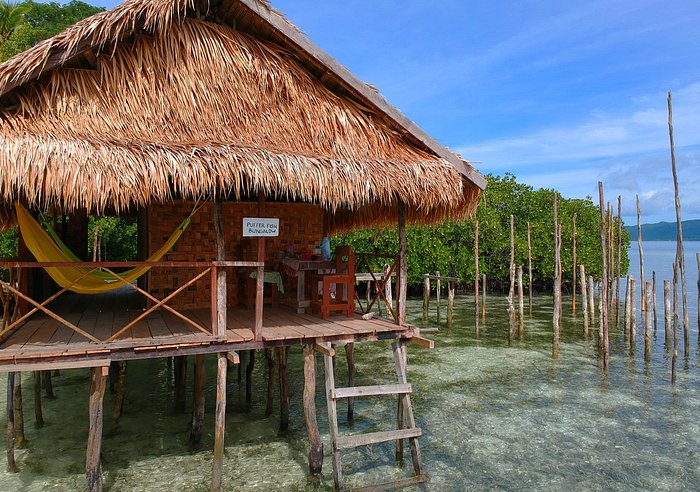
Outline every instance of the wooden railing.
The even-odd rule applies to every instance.
[[[369,313],[374,305],[379,301],[383,301],[388,313],[389,313],[397,324],[399,323],[398,317],[399,305],[403,300],[399,299],[398,292],[396,298],[396,303],[393,307],[391,300],[387,298],[386,291],[387,282],[391,286],[391,280],[395,275],[397,285],[399,285],[400,276],[399,261],[399,257],[396,255],[376,253],[356,253],[356,270],[356,279],[358,275],[362,275],[365,281],[372,282],[375,286],[375,294],[364,307],[362,301],[355,290],[355,297],[363,313]],[[374,273],[372,263],[377,263],[370,260],[383,260],[382,262],[386,267],[382,273]]]
[[[170,261],[148,262],[13,262],[0,262],[0,268],[7,268],[15,274],[8,281],[0,280],[4,306],[6,297],[13,296],[17,305],[21,300],[34,307],[25,313],[8,318],[8,322],[3,321],[0,333],[0,340],[4,340],[33,315],[40,311],[94,343],[109,343],[117,340],[150,314],[159,309],[164,309],[195,329],[216,340],[224,340],[226,336],[226,268],[252,267],[257,269],[258,289],[262,289],[264,262],[249,261],[175,262]],[[151,303],[149,307],[105,339],[101,340],[90,334],[46,306],[54,301],[83,279],[95,271],[101,271],[114,277],[114,282],[119,282],[143,296]],[[185,268],[202,270],[193,277],[160,300],[134,283],[130,283],[115,273],[115,269],[142,267],[165,268],[176,269]],[[19,269],[44,268],[84,268],[84,274],[42,302],[38,302],[22,291],[20,284],[16,279],[20,278]],[[210,277],[211,293],[211,325],[209,329],[168,304],[180,293],[207,275]],[[256,312],[254,334],[255,340],[262,340],[262,313]]]

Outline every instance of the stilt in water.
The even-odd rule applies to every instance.
[[[644,273],[644,259],[642,241],[641,215],[641,211],[639,203],[639,199],[638,195],[635,195],[636,199],[637,223],[638,238],[637,236],[640,266],[640,277],[641,299],[641,306],[642,312],[646,310],[645,282]]]
[[[222,490],[223,472],[224,439],[225,429],[226,395],[227,361],[227,357],[225,353],[219,353],[217,356],[217,373],[215,421],[214,446],[213,459],[211,492],[218,492]]]
[[[423,303],[422,307],[423,309],[423,313],[422,320],[427,323],[429,316],[430,291],[430,286],[431,282],[430,281],[429,274],[423,274]]]
[[[437,270],[435,274],[437,278],[436,283],[436,301],[437,319],[437,323],[439,327],[441,320],[441,306],[440,302],[441,292],[441,281],[440,272]]]
[[[559,347],[560,324],[561,314],[561,263],[560,250],[561,252],[560,233],[561,229],[558,220],[558,197],[556,192],[554,195],[553,207],[554,229],[554,268],[553,291],[553,332],[552,357],[558,357]]]
[[[280,432],[285,433],[288,431],[289,425],[289,406],[288,383],[287,361],[288,357],[288,347],[278,347],[279,377],[280,399],[281,404],[280,409]]]
[[[629,329],[630,349],[631,356],[634,352],[636,340],[636,279],[630,275],[629,286],[629,293],[630,315]]]
[[[522,266],[518,266],[517,274],[518,288],[519,314],[519,333],[522,335],[524,331],[524,303],[523,280],[523,270]]]
[[[646,295],[646,301],[647,309],[645,313],[645,361],[650,362],[651,360],[652,319],[652,282],[647,280],[645,289]]]
[[[573,229],[572,234],[572,261],[573,265],[572,274],[572,313],[576,315],[576,283],[577,269],[576,246],[576,220],[578,214],[574,213],[572,219],[572,225]]]
[[[608,273],[608,263],[606,243],[607,239],[606,222],[605,217],[603,183],[598,181],[601,221],[602,261],[601,287],[600,298],[604,301],[601,303],[600,322],[601,330],[603,334],[603,366],[606,370],[609,365],[609,347],[608,306],[609,308],[608,289],[609,282]]]
[[[674,187],[674,196],[677,224],[677,242],[676,263],[680,274],[683,311],[684,354],[686,358],[690,356],[689,335],[689,320],[687,298],[687,292],[686,273],[684,255],[683,237],[681,211],[681,207],[676,167],[672,111],[672,94],[669,90],[667,99],[668,111],[668,122],[671,156],[672,172]]]
[[[486,316],[486,303],[487,281],[487,277],[485,273],[482,276],[482,303],[481,307],[482,309],[481,313],[482,317],[482,320],[485,320]]]
[[[175,411],[180,412],[184,411],[186,404],[187,368],[187,356],[177,356],[175,359]]]
[[[26,438],[24,431],[24,423],[23,404],[21,380],[21,371],[15,379],[14,392],[14,425],[15,447],[20,449],[26,447],[28,441]]]
[[[673,337],[672,369],[672,384],[675,384],[676,378],[676,366],[678,355],[678,281],[678,266],[676,262],[674,262],[673,267],[672,301],[673,307],[672,319]]]
[[[42,371],[42,386],[45,392],[45,397],[48,399],[56,399],[53,389],[52,380],[51,370],[46,371]]]
[[[622,238],[622,229],[621,206],[621,197],[619,194],[618,196],[617,241],[617,259],[616,282],[616,298],[615,302],[616,310],[616,325],[619,329],[620,321],[620,291],[621,269],[621,260]]]
[[[110,433],[115,433],[118,428],[121,415],[123,408],[125,393],[126,371],[127,361],[118,361],[118,371],[115,391],[115,395],[111,426],[110,429]]]
[[[450,331],[453,327],[454,303],[455,293],[455,282],[452,280],[448,280],[448,293],[447,316],[447,327]],[[455,278],[455,268],[453,263],[451,270],[450,276]]]
[[[579,265],[580,273],[580,287],[583,311],[583,320],[584,336],[587,337],[589,330],[589,324],[587,296],[586,282],[585,269],[585,265]]]
[[[315,398],[316,389],[315,358],[314,350],[312,345],[308,344],[303,346],[304,364],[304,381],[303,400],[304,412],[309,443],[308,457],[309,461],[309,472],[312,476],[321,474],[323,459],[323,446],[318,426],[316,413]]]
[[[345,348],[346,358],[348,370],[348,387],[354,387],[354,377],[355,373],[354,356],[354,343],[346,343]],[[347,416],[348,424],[352,425],[354,421],[354,398],[347,398]]]
[[[103,400],[106,384],[106,379],[108,372],[108,367],[92,367],[91,372],[89,398],[89,426],[86,461],[86,469],[87,487],[89,492],[102,492],[102,469],[100,457],[102,437],[103,417]]]
[[[528,256],[528,292],[529,312],[532,313],[532,303],[533,285],[532,262],[531,232],[530,222],[527,222],[527,234]]]
[[[266,402],[265,417],[270,417],[273,411],[274,391],[274,384],[275,380],[274,375],[275,369],[273,349],[265,349],[265,354],[267,374],[267,397]]]
[[[194,382],[193,387],[193,403],[192,418],[190,440],[191,445],[197,444],[201,441],[205,408],[205,391],[206,377],[205,360],[203,354],[197,354],[195,357]]]
[[[255,362],[256,350],[248,350],[248,362],[246,368],[246,405],[250,406],[252,402],[252,380]]]
[[[631,316],[631,310],[630,301],[631,297],[630,291],[631,285],[631,276],[627,274],[626,278],[625,293],[625,301],[624,324],[624,331],[625,337],[629,340],[630,336]]]
[[[596,324],[595,307],[595,303],[594,296],[595,298],[594,283],[593,278],[590,274],[588,277],[588,287],[589,307],[590,319],[589,321],[591,326],[594,326]]]
[[[34,398],[35,420],[35,426],[38,428],[42,428],[44,425],[43,413],[41,395],[42,384],[41,375],[41,371],[34,371]]]
[[[7,420],[6,436],[7,438],[6,446],[7,458],[7,473],[16,473],[19,471],[16,463],[14,450],[15,444],[14,408],[14,396],[15,372],[9,372],[7,376],[6,412]]]
[[[665,333],[664,331],[665,348],[667,351],[671,350],[672,344],[671,311],[670,280],[663,280],[664,288],[664,319],[665,323],[664,327]]]
[[[696,254],[696,258],[698,274],[697,287],[697,316],[698,338],[698,342],[700,345],[700,252]]]
[[[475,333],[477,340],[480,336],[480,315],[479,282],[479,274],[480,276],[479,267],[479,222],[475,221],[475,241],[474,243],[475,259],[474,293],[475,313]]]

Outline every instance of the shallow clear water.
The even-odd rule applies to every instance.
[[[670,385],[670,357],[663,344],[663,315],[659,309],[658,336],[654,338],[652,362],[643,361],[643,338],[638,337],[636,352],[631,358],[621,331],[611,327],[611,365],[606,375],[600,369],[594,330],[587,339],[583,336],[581,315],[572,316],[569,296],[565,296],[561,351],[557,360],[551,358],[551,296],[536,296],[531,313],[526,310],[524,334],[509,345],[505,297],[493,295],[487,297],[487,318],[479,341],[474,336],[473,297],[457,296],[454,328],[427,335],[437,341],[433,351],[413,347],[409,348],[409,378],[413,385],[417,423],[425,432],[420,441],[424,468],[433,477],[429,490],[693,490],[700,484],[700,443],[698,346],[694,267],[688,270],[692,351],[685,358],[681,350],[677,385]],[[172,377],[165,360],[131,362],[128,371],[126,402],[118,434],[105,436],[102,447],[106,489],[113,491],[208,490],[213,446],[214,358],[208,361],[207,416],[203,441],[196,450],[189,447],[189,412],[177,414],[173,410]],[[297,347],[290,351],[290,431],[285,437],[277,434],[278,415],[264,419],[265,391],[264,358],[259,354],[255,372],[256,389],[252,406],[247,409],[235,369],[229,370],[224,483],[228,490],[313,490],[306,477],[306,435],[301,404],[302,382],[301,350]],[[31,375],[24,374],[26,432],[30,441],[28,449],[17,451],[20,474],[0,473],[0,490],[83,490],[87,427],[87,371],[65,371],[53,380],[57,399],[44,402],[45,429],[34,429]],[[411,469],[408,455],[403,471],[394,465],[393,446],[387,443],[342,454],[348,485],[355,486],[403,477]],[[355,351],[358,385],[395,381],[388,342],[358,344]],[[348,429],[340,406],[341,429],[353,432],[391,429],[395,418],[395,402],[387,398],[356,399],[354,428]],[[317,409],[326,452],[321,490],[332,488],[322,364],[318,357]],[[646,256],[646,269],[661,272],[669,253],[663,248],[655,268],[652,252]],[[409,302],[409,318],[420,326],[420,300]],[[109,427],[113,398],[105,394],[105,430]],[[345,381],[343,357],[338,360],[337,381]],[[694,266],[694,250],[687,247],[688,266]],[[430,326],[436,326],[432,305]],[[638,334],[643,330],[639,312]],[[3,403],[0,418],[5,420]]]

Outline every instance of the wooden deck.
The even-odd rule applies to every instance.
[[[140,297],[122,289],[113,293],[94,296],[67,295],[61,298],[60,307],[49,306],[68,321],[103,342],[93,342],[59,322],[43,314],[35,315],[0,344],[0,370],[7,370],[14,364],[35,364],[41,362],[100,359],[120,360],[230,351],[255,348],[296,345],[318,341],[355,341],[400,338],[409,338],[414,335],[412,327],[402,327],[383,319],[363,319],[358,315],[351,317],[336,314],[328,320],[309,314],[300,314],[286,306],[273,307],[265,306],[264,311],[262,341],[255,341],[253,333],[254,311],[229,307],[227,314],[226,340],[207,335],[169,311],[160,309],[137,323],[116,340],[105,341],[144,311],[139,303]],[[211,329],[210,309],[178,310],[183,314],[207,329]]]

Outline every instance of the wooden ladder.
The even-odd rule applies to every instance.
[[[394,342],[392,346],[398,384],[336,388],[335,382],[332,356],[324,354],[326,390],[335,487],[341,491],[345,490],[342,471],[341,450],[396,440],[396,456],[399,463],[403,458],[403,439],[409,440],[414,476],[405,479],[353,490],[371,491],[392,490],[426,482],[429,477],[421,472],[420,453],[418,438],[423,433],[416,425],[410,397],[413,389],[407,381],[407,358],[406,341]],[[340,435],[338,430],[337,409],[337,400],[359,397],[377,396],[378,395],[398,395],[397,430],[350,435]]]

